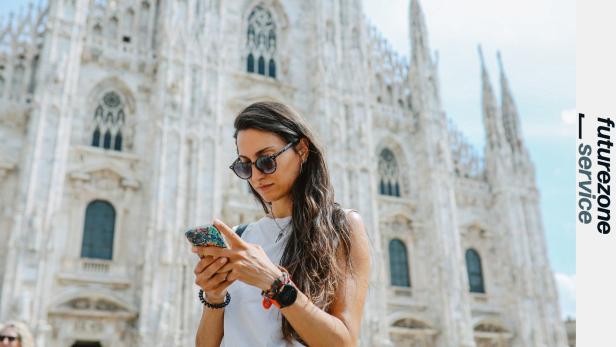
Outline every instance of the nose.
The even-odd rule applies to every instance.
[[[265,176],[265,174],[256,169],[253,168],[252,175],[250,179],[253,187],[257,187],[260,185],[259,182],[261,178],[261,177]]]

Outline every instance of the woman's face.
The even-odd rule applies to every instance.
[[[19,337],[19,335],[14,327],[6,327],[0,331],[0,347],[21,347],[21,343]],[[12,342],[9,339],[14,338]]]
[[[295,180],[299,174],[301,158],[297,152],[291,147],[276,157],[276,169],[274,173],[270,174],[264,174],[253,165],[252,168],[252,176],[248,180],[252,186],[266,202],[273,202],[288,195]],[[246,129],[238,132],[236,143],[239,155],[241,161],[249,161],[254,163],[259,156],[272,155],[276,153],[289,143],[274,133],[255,129]],[[305,142],[301,142],[295,146],[305,156],[306,147]]]

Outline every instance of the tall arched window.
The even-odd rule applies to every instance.
[[[396,159],[393,153],[390,149],[386,148],[381,151],[379,158],[378,165],[379,181],[379,193],[383,195],[400,197],[399,171]]]
[[[263,57],[261,55],[258,60],[258,73],[262,75],[265,75],[265,61]]]
[[[113,91],[105,92],[95,109],[93,118],[94,126],[91,145],[97,147],[102,147],[106,149],[113,149],[117,151],[122,151],[122,128],[126,122],[125,117],[124,104],[120,95]]]
[[[115,210],[112,205],[108,202],[100,200],[96,200],[89,203],[86,210],[82,244],[81,257],[85,258],[112,259],[115,221]]]
[[[470,288],[470,292],[485,293],[481,262],[478,252],[473,249],[467,249],[465,253],[466,264],[467,268]]]
[[[256,72],[262,75],[276,78],[276,65],[275,61],[276,45],[276,26],[270,11],[266,9],[263,6],[259,5],[253,9],[248,18],[247,35],[247,72]],[[257,69],[254,68],[255,59],[257,62]]]
[[[255,72],[255,66],[254,68],[255,63],[254,61],[254,57],[251,52],[251,54],[248,55],[247,62],[247,71],[253,73],[251,72]]]
[[[410,287],[410,283],[408,267],[408,260],[406,247],[402,241],[398,239],[392,239],[389,243],[390,278],[391,284],[392,286]]]
[[[276,78],[276,70],[275,61],[272,59],[270,59],[269,62],[269,66],[268,71],[269,77]]]

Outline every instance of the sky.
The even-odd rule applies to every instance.
[[[575,317],[576,270],[575,263],[575,188],[575,155],[574,151],[575,115],[575,0],[520,0],[514,1],[492,0],[425,0],[421,2],[426,19],[430,49],[439,51],[439,74],[443,106],[447,114],[481,154],[485,137],[481,115],[480,68],[476,45],[481,44],[494,89],[499,96],[499,77],[495,50],[500,50],[513,94],[520,114],[523,135],[536,169],[537,182],[541,197],[540,204],[548,247],[549,259],[558,286],[562,317]],[[364,11],[372,23],[401,55],[409,57],[409,0],[362,0]],[[0,17],[6,18],[8,13],[26,5],[27,1],[0,0]]]
[[[481,81],[477,45],[481,43],[485,62],[495,91],[500,97],[500,85],[496,51],[500,50],[512,93],[520,114],[523,135],[535,167],[550,265],[554,273],[559,293],[562,318],[575,317],[576,272],[575,241],[575,123],[575,21],[575,0],[522,0],[514,1],[492,0],[420,0],[426,20],[430,48],[439,52],[439,74],[442,104],[447,114],[481,154],[485,139],[481,110]],[[409,0],[362,0],[364,11],[372,23],[401,55],[408,57],[410,53],[409,28]]]

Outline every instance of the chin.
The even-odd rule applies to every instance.
[[[266,192],[268,193],[261,194],[261,198],[265,201],[269,203],[271,203],[279,199],[279,197],[271,193],[273,192]]]

